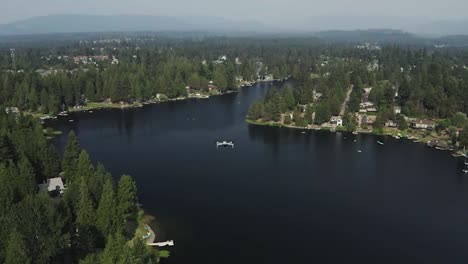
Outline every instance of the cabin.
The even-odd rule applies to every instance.
[[[54,178],[49,178],[45,183],[37,185],[39,186],[40,191],[46,191],[50,193],[53,193],[62,195],[64,191],[65,187],[63,181],[61,177],[58,177]]]
[[[427,119],[416,119],[411,123],[411,127],[415,129],[425,129],[430,130],[434,129],[436,124],[435,121]]]

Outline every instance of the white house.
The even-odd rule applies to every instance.
[[[394,106],[393,110],[394,108],[394,114],[401,114],[401,107],[399,106]]]
[[[332,116],[331,121],[330,119],[330,124],[331,124],[335,125],[339,127],[343,126],[343,121],[341,117],[342,116]]]
[[[57,177],[55,178],[49,178],[45,183],[37,185],[41,191],[53,192],[56,191],[61,194],[63,194],[65,188],[61,177]]]
[[[411,127],[417,129],[434,129],[436,124],[434,121],[427,119],[416,119],[411,123]]]
[[[392,120],[388,120],[385,122],[385,126],[390,128],[397,127],[397,123]]]

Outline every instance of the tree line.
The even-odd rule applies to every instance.
[[[42,127],[31,117],[9,115],[2,113],[0,119],[0,194],[0,263],[38,263],[63,262],[67,259],[71,259],[73,263],[80,261],[84,263],[154,263],[158,260],[156,252],[146,246],[145,242],[137,238],[127,242],[134,235],[128,230],[127,223],[137,219],[137,189],[135,183],[129,175],[122,175],[117,184],[101,164],[94,166],[85,150],[81,148],[74,133],[70,132],[62,160],[43,134]],[[38,185],[47,179],[60,176],[67,182],[63,196],[54,197],[43,191],[39,191]]]

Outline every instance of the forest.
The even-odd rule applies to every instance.
[[[122,175],[117,183],[101,164],[94,165],[86,151],[81,148],[75,134],[70,132],[62,160],[44,135],[43,128],[36,120],[29,116],[6,114],[2,110],[0,118],[0,194],[0,263],[22,263],[156,263],[158,259],[157,252],[147,246],[144,241],[134,236],[134,232],[129,227],[131,222],[136,222],[139,216],[136,184],[129,175]],[[62,177],[66,184],[63,195],[39,190],[38,185],[53,177]]]
[[[359,111],[365,88],[372,87],[367,99],[375,104],[377,118],[373,128],[381,129],[387,120],[394,120],[401,129],[406,129],[408,125],[403,116],[415,118],[427,118],[439,121],[437,129],[449,129],[451,134],[455,135],[456,129],[464,129],[468,124],[466,117],[468,110],[468,71],[467,62],[468,50],[449,49],[444,52],[422,48],[404,48],[396,46],[389,46],[371,51],[364,49],[343,50],[350,53],[337,57],[319,57],[315,60],[317,64],[311,66],[306,77],[293,74],[294,84],[286,84],[284,89],[274,89],[268,92],[265,98],[253,104],[249,109],[248,116],[249,120],[257,120],[281,122],[287,125],[292,124],[303,128],[309,125],[320,125],[329,121],[334,116],[338,116],[347,89],[352,89],[346,111],[342,117],[347,130],[354,131],[358,124],[354,117]],[[401,107],[401,114],[394,114],[394,107]],[[467,128],[460,135],[465,136]],[[465,120],[460,122],[453,120]],[[468,146],[468,140],[464,141]]]

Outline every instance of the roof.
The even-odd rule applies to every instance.
[[[432,125],[435,125],[435,121],[428,119],[418,119],[413,122],[416,124]]]
[[[55,178],[51,178],[47,179],[47,182],[42,184],[39,184],[40,191],[45,190],[43,191],[47,190],[49,192],[56,191],[58,188],[61,193],[62,193],[65,188],[61,177],[57,177]]]

